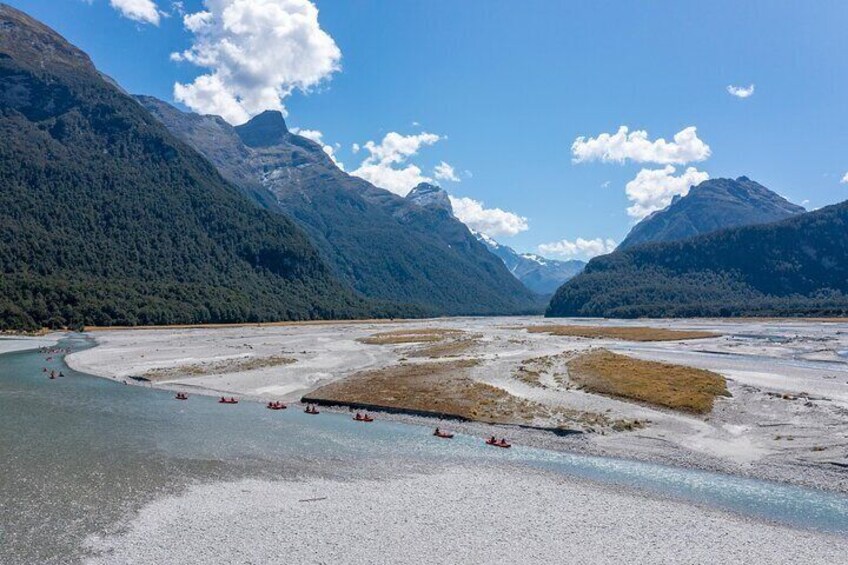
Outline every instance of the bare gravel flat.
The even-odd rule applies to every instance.
[[[696,509],[688,504],[650,498],[524,470],[492,467],[447,469],[436,473],[384,480],[279,482],[252,480],[195,486],[182,496],[162,498],[146,507],[115,537],[90,537],[86,545],[96,554],[87,561],[93,565],[121,564],[268,563],[415,563],[456,564],[526,563],[639,564],[767,563],[771,565],[798,563],[848,564],[848,539],[750,521],[719,511]]]

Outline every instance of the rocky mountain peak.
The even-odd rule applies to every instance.
[[[420,206],[442,209],[452,214],[453,212],[449,197],[446,191],[438,186],[423,182],[412,189],[406,197],[408,200]]]
[[[675,196],[667,208],[653,213],[634,227],[618,248],[624,250],[637,244],[681,240],[723,229],[778,221],[805,212],[804,208],[794,204],[772,191],[745,176],[741,176],[736,179],[718,178],[705,181],[694,187],[684,196]]]
[[[268,147],[281,144],[289,138],[289,132],[284,118],[281,112],[274,110],[267,110],[256,116],[246,123],[235,128],[239,136],[245,145],[252,147]]]

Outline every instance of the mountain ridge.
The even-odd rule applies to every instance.
[[[555,294],[546,312],[546,316],[640,317],[753,316],[842,316],[848,313],[848,208],[848,201],[811,212],[797,215],[778,222],[725,229],[688,239],[669,242],[644,244],[593,259],[582,273],[562,286]]]
[[[534,254],[520,254],[510,247],[499,243],[490,237],[482,233],[474,232],[476,237],[489,248],[491,252],[502,260],[510,272],[529,289],[540,296],[550,296],[565,282],[580,273],[585,266],[585,262],[578,260],[562,261],[550,259]]]
[[[734,179],[719,178],[707,180],[694,187],[684,196],[676,196],[669,206],[652,214],[634,226],[618,248],[622,250],[644,243],[674,241],[705,234],[722,229],[779,221],[805,211],[803,207],[794,204],[758,183],[744,176]]]
[[[171,105],[151,97],[139,96],[138,100],[169,129],[207,157],[226,177],[265,205],[287,215],[304,229],[340,278],[367,297],[419,305],[432,315],[455,314],[499,314],[540,312],[543,308],[538,299],[513,277],[499,259],[493,256],[448,209],[416,204],[417,192],[409,198],[401,197],[341,171],[319,144],[286,130],[282,131],[284,120],[267,113],[235,128],[217,117],[182,112]],[[276,122],[276,132],[268,127],[272,120]]]

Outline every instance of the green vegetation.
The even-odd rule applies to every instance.
[[[212,165],[170,134],[133,99],[105,81],[84,54],[47,28],[9,7],[0,7],[0,169],[0,330],[63,326],[249,322],[410,314],[416,310],[368,303],[337,282],[303,233],[283,216],[262,210],[220,177]]]
[[[777,223],[729,229],[682,241],[643,245],[594,259],[588,264],[584,272],[561,287],[553,298],[547,312],[548,316],[653,317],[720,316],[848,316],[848,202],[790,218]]]

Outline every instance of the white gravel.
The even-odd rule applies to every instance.
[[[35,349],[42,347],[51,347],[55,345],[62,336],[62,334],[50,334],[43,337],[16,336],[14,337],[0,337],[0,354]]]
[[[570,563],[593,564],[628,563],[767,563],[771,565],[795,563],[848,563],[848,539],[750,521],[731,514],[694,507],[684,503],[649,498],[534,472],[491,467],[470,469],[459,468],[389,480],[345,482],[315,480],[304,482],[247,480],[194,486],[184,495],[160,499],[148,505],[115,537],[90,537],[85,544],[92,553],[90,564],[295,563]]]

